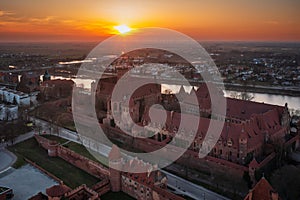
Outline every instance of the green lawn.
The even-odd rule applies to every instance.
[[[60,158],[54,157],[49,157],[46,150],[39,146],[34,137],[21,143],[15,145],[9,148],[9,150],[16,154],[18,158],[16,164],[15,162],[14,167],[20,167],[26,163],[22,158],[27,158],[40,166],[57,177],[64,181],[65,184],[72,188],[82,185],[84,182],[87,186],[91,186],[100,181],[100,180],[93,176],[92,176],[80,169],[79,169]]]

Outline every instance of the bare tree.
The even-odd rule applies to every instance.
[[[241,92],[233,91],[230,95],[230,97],[243,100],[250,101],[254,99],[254,95],[245,91]]]

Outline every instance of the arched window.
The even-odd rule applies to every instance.
[[[231,147],[233,144],[231,137],[227,142],[227,146]]]

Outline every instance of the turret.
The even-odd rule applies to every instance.
[[[56,157],[57,155],[57,151],[58,143],[55,141],[50,141],[48,145],[49,145],[48,148],[48,155],[51,157]]]
[[[255,158],[253,158],[253,160],[249,163],[248,168],[249,166],[249,175],[253,185],[253,187],[256,183],[255,173],[256,171],[259,167],[259,165]]]
[[[281,124],[284,128],[285,127],[289,128],[290,120],[290,115],[288,109],[288,105],[286,102],[283,113],[282,114],[281,120]]]

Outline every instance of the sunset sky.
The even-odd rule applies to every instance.
[[[136,1],[114,0],[107,1],[93,0],[80,1],[78,0],[53,0],[49,1],[25,0],[1,0],[0,5],[0,41],[50,41],[81,40],[85,41],[102,40],[117,32],[112,28],[123,23],[133,28],[152,27],[162,27],[174,29],[182,32],[198,40],[231,40],[235,41],[246,40],[263,41],[261,40],[276,41],[300,41],[300,1],[296,0],[198,0],[181,1],[179,0],[144,1],[140,0]]]

